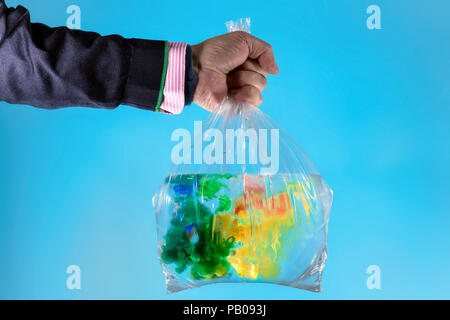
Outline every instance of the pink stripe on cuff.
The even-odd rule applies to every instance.
[[[160,106],[162,110],[172,114],[177,114],[181,113],[184,107],[184,102],[185,66],[185,58],[187,43],[175,42],[168,42],[168,61],[167,70],[163,94],[163,101]]]

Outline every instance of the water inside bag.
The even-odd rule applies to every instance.
[[[158,226],[162,232],[163,238],[160,244],[160,258],[167,273],[174,274],[186,281],[209,282],[222,279],[227,281],[292,282],[298,277],[298,270],[307,269],[322,244],[326,242],[326,228],[331,201],[330,190],[320,175],[281,174],[275,175],[191,174],[168,175],[159,195],[160,206],[165,206],[164,211],[172,214],[157,217]]]

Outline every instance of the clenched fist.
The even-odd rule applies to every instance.
[[[246,102],[258,107],[262,101],[261,93],[267,85],[266,75],[271,74],[277,74],[279,70],[276,64],[272,48],[269,44],[243,31],[236,31],[209,39],[192,46],[193,62],[194,71],[198,80],[194,93],[194,102],[205,109],[211,111],[218,107],[227,95],[233,98],[238,102]]]

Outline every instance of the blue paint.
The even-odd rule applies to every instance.
[[[191,185],[189,186],[176,184],[172,187],[175,192],[179,195],[185,196],[191,194],[193,191],[193,186]]]

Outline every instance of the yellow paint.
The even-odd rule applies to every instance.
[[[287,186],[289,192],[292,196],[294,204],[294,212],[296,212],[296,206],[297,200],[301,200],[308,222],[311,222],[310,214],[314,214],[314,208],[311,200],[316,200],[317,196],[314,186],[307,177],[302,183],[298,184],[288,184]]]
[[[262,178],[246,177],[244,188],[244,195],[236,199],[234,203],[234,212],[215,214],[213,222],[213,230],[220,230],[224,238],[234,237],[237,245],[227,259],[237,273],[242,278],[267,280],[274,279],[279,276],[284,258],[283,250],[290,246],[292,239],[288,237],[283,239],[283,235],[290,234],[288,230],[296,230],[302,223],[299,213],[302,207],[305,211],[308,222],[315,209],[313,200],[317,198],[313,183],[308,179],[301,182],[287,184],[286,192],[267,195],[267,188],[271,185]]]
[[[235,213],[216,214],[215,225],[218,231],[219,229],[225,238],[232,236],[236,242],[240,244],[227,259],[241,278],[251,279],[255,279],[259,278],[265,280],[276,278],[279,274],[281,268],[282,258],[281,254],[282,250],[281,236],[292,227],[291,211],[293,210],[288,197],[287,193],[275,194],[270,204],[263,204],[259,194],[252,194],[249,198],[251,199],[252,209],[248,209],[242,206],[245,197],[241,196],[235,201]]]

